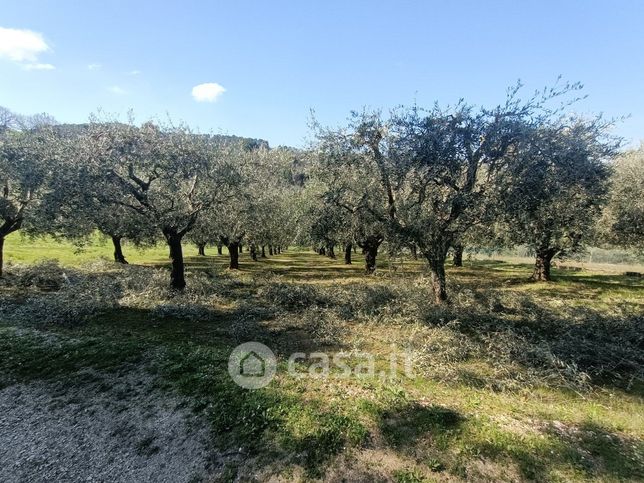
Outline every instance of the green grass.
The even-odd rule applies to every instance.
[[[641,380],[628,364],[601,372],[587,354],[611,354],[611,344],[620,344],[618,327],[636,335],[644,308],[644,286],[641,279],[622,276],[618,266],[612,272],[555,270],[555,283],[529,283],[530,265],[490,260],[468,261],[462,269],[447,268],[453,305],[437,308],[422,299],[425,275],[421,261],[388,262],[383,255],[378,275],[364,277],[358,254],[352,267],[303,251],[291,251],[254,263],[243,253],[240,273],[226,272],[227,256],[217,257],[213,248],[207,257],[187,256],[188,272],[207,271],[218,290],[206,319],[195,320],[175,315],[160,317],[149,308],[126,304],[102,312],[83,324],[51,325],[0,319],[0,385],[51,379],[82,387],[93,374],[123,371],[142,366],[159,377],[159,394],[172,391],[186,396],[195,410],[208,416],[215,442],[223,450],[242,448],[252,464],[226,467],[222,478],[231,479],[259,470],[288,479],[324,478],[329,473],[405,482],[455,480],[546,481],[635,481],[644,477],[644,406]],[[388,368],[388,353],[407,348],[423,355],[424,364],[413,378],[344,378],[335,372],[329,379],[297,378],[286,373],[288,355],[295,351],[368,351],[375,355],[377,370]],[[245,339],[264,342],[278,354],[278,376],[268,387],[253,392],[235,386],[227,372],[227,360],[232,348]],[[69,267],[111,255],[111,246],[98,240],[78,254],[72,245],[45,240],[30,241],[13,235],[6,242],[6,257],[13,263],[56,258]],[[578,388],[563,369],[559,373],[522,353],[536,341],[556,348],[563,364],[574,361],[596,371],[590,383]],[[142,250],[125,247],[130,263],[167,267],[167,250],[163,246]],[[578,336],[595,344],[593,350],[555,345],[560,338]],[[142,437],[138,449],[143,455],[155,452],[155,442]],[[24,297],[24,289],[0,287],[0,297]],[[500,345],[504,336],[521,343],[520,350]]]
[[[58,259],[62,265],[75,266],[102,258],[113,260],[113,247],[110,239],[97,235],[91,238],[90,243],[79,246],[67,241],[56,241],[49,237],[41,237],[33,239],[22,235],[19,231],[6,237],[4,249],[6,260],[10,263],[31,263],[44,259]],[[124,241],[124,251],[127,259],[132,263],[149,263],[166,262],[168,255],[168,249],[161,244],[153,247],[139,248],[129,245]]]

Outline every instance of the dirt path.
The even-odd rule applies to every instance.
[[[178,482],[201,481],[222,467],[222,462],[210,447],[208,424],[194,415],[180,398],[169,396],[154,388],[154,378],[142,370],[131,370],[118,375],[105,375],[89,371],[81,375],[82,384],[36,382],[11,386],[0,390],[0,482],[103,481],[133,481]]]

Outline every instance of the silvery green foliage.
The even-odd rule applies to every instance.
[[[568,117],[549,124],[543,124],[533,129],[527,140],[511,159],[500,189],[499,204],[503,207],[502,218],[506,224],[505,235],[512,243],[529,246],[537,254],[548,250],[553,256],[576,252],[587,241],[592,239],[594,225],[606,200],[610,170],[608,161],[614,156],[618,143],[606,135],[608,124],[599,119],[584,119],[577,117]]]
[[[320,227],[326,225],[330,228],[327,238],[334,239],[338,243],[346,243],[354,240],[361,243],[370,237],[383,238],[387,230],[388,208],[386,179],[379,174],[385,166],[389,152],[389,143],[387,137],[387,127],[382,119],[379,111],[370,112],[352,113],[347,127],[340,129],[324,128],[314,121],[316,140],[312,148],[314,167],[312,174],[315,180],[321,185],[316,188],[323,190],[318,205],[313,207],[314,217],[320,220],[321,224],[314,224],[315,230],[314,238],[322,238]]]
[[[7,108],[0,106],[0,134],[1,134],[7,131],[26,131],[45,126],[52,126],[57,124],[56,120],[50,115],[46,113],[42,113],[33,115],[24,115],[16,113]]]
[[[3,274],[3,254],[4,240],[6,236],[23,228],[33,228],[39,226],[37,219],[39,211],[48,206],[42,201],[50,188],[51,174],[58,171],[64,147],[52,126],[45,123],[54,122],[48,117],[43,116],[34,118],[22,124],[23,130],[12,129],[13,124],[7,124],[0,129],[0,278]]]
[[[234,243],[240,243],[244,237],[248,228],[250,216],[252,212],[254,196],[251,173],[253,168],[252,163],[251,153],[240,145],[236,144],[230,147],[230,156],[229,161],[235,165],[235,183],[228,186],[222,191],[217,203],[211,204],[202,214],[191,237],[197,243],[213,243],[222,242],[225,246]]]
[[[489,214],[500,214],[493,207],[499,200],[499,191],[509,176],[508,172],[512,166],[520,166],[520,155],[536,150],[538,134],[550,130],[556,132],[566,124],[561,112],[576,99],[565,100],[581,88],[577,83],[541,91],[524,101],[519,98],[520,85],[509,91],[505,102],[493,108],[476,108],[463,102],[447,108],[435,106],[427,111],[416,106],[395,110],[385,119],[378,110],[353,113],[346,128],[325,130],[315,125],[317,140],[313,150],[318,154],[327,186],[326,198],[351,212],[363,214],[368,226],[381,226],[393,244],[416,244],[428,263],[434,279],[433,289],[437,303],[446,300],[446,290],[444,264],[448,249],[455,242],[463,239],[471,227],[495,221]],[[607,125],[598,122],[585,129],[571,128],[587,137],[577,141],[577,147],[609,152],[611,147],[600,140]],[[564,136],[561,132],[559,137],[547,137],[549,150],[554,151]],[[564,98],[560,107],[550,108],[553,100]]]
[[[84,183],[93,183],[99,188],[93,194],[95,201],[108,206],[126,210],[160,232],[170,232],[183,235],[192,229],[201,211],[211,206],[219,199],[221,187],[233,178],[235,169],[228,159],[229,149],[216,143],[208,136],[195,135],[183,126],[160,126],[149,122],[139,127],[132,124],[93,121],[89,128],[78,155],[83,161],[82,174],[87,177]]]
[[[122,291],[120,281],[114,277],[96,273],[65,269],[59,266],[56,261],[45,261],[27,266],[18,265],[11,267],[11,272],[4,282],[5,285],[19,287],[21,292],[20,299],[4,297],[0,300],[0,318],[21,324],[40,325],[54,324],[59,325],[72,325],[85,322],[90,318],[118,306],[118,299]]]
[[[258,297],[276,305],[281,309],[287,311],[295,311],[310,307],[324,306],[328,304],[328,300],[315,286],[287,283],[277,281],[261,286],[258,290]]]
[[[21,267],[16,276],[15,284],[20,287],[26,288],[33,287],[43,290],[60,290],[62,287],[70,282],[69,278],[57,261],[58,260],[42,260],[32,265]]]
[[[105,235],[127,239],[136,244],[150,243],[158,240],[159,234],[141,214],[120,204],[106,203],[103,195],[108,186],[98,177],[92,175],[88,168],[87,139],[91,126],[86,125],[57,125],[56,130],[61,138],[70,146],[61,160],[61,166],[51,177],[49,190],[43,202],[44,208],[40,213],[41,217],[34,231],[59,237],[64,237],[82,244],[97,230]]]
[[[629,151],[616,158],[613,167],[613,174],[611,179],[608,204],[598,227],[603,241],[626,248],[631,248],[644,253],[644,144],[636,150]]]
[[[248,241],[257,245],[288,246],[297,235],[298,223],[298,193],[300,189],[293,185],[290,170],[292,162],[292,153],[288,150],[279,148],[274,150],[255,151],[250,185],[253,192],[247,232]]]
[[[231,159],[235,165],[236,183],[227,187],[219,201],[204,211],[191,236],[195,243],[216,243],[221,241],[225,244],[238,243],[244,239],[259,246],[264,245],[286,245],[294,238],[297,227],[296,206],[297,188],[293,186],[288,175],[288,166],[291,161],[288,151],[278,149],[273,151],[264,145],[251,148],[240,146],[231,148]]]
[[[52,175],[58,168],[61,156],[60,141],[53,129],[47,125],[26,131],[16,131],[8,130],[0,135],[0,236],[4,236],[23,227],[37,211],[41,206],[43,197],[49,188],[48,183]]]
[[[185,273],[182,251],[182,240],[195,226],[200,215],[224,198],[228,188],[235,185],[238,179],[236,166],[234,162],[236,146],[211,136],[194,134],[186,126],[162,125],[148,122],[139,127],[132,123],[102,122],[94,119],[80,140],[75,155],[81,161],[78,173],[83,185],[97,186],[89,194],[95,203],[117,210],[116,215],[127,212],[127,217],[121,222],[116,223],[116,228],[128,227],[133,222],[142,226],[141,233],[163,235],[169,246],[172,261],[171,284],[174,289],[182,290],[185,286]],[[87,196],[87,190],[81,190]]]
[[[133,308],[141,310],[150,310],[154,317],[186,318],[196,320],[208,320],[214,316],[213,307],[221,303],[220,295],[221,287],[208,275],[201,272],[188,274],[189,288],[179,293],[167,287],[167,274],[165,270],[139,266],[122,266],[102,261],[91,263],[77,269],[61,267],[56,261],[47,260],[33,265],[12,265],[7,276],[0,282],[9,295],[0,298],[0,319],[23,325],[72,325],[81,324],[96,316],[116,308]]]
[[[506,103],[491,109],[477,109],[464,103],[445,109],[436,106],[428,111],[413,108],[393,116],[389,135],[392,141],[391,167],[388,171],[394,200],[389,209],[395,209],[394,231],[416,243],[429,262],[440,264],[452,242],[480,220],[487,195],[498,180],[498,176],[525,138],[525,134],[531,121],[529,109],[510,96]]]

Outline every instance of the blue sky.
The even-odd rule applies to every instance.
[[[268,139],[272,145],[302,145],[308,132],[307,121],[311,107],[324,124],[341,124],[351,110],[366,106],[387,108],[416,101],[421,105],[456,102],[461,97],[474,104],[494,104],[502,101],[507,87],[522,79],[528,91],[554,83],[558,75],[569,81],[582,81],[589,98],[576,108],[582,112],[602,112],[609,116],[631,115],[616,131],[634,145],[644,138],[644,1],[380,1],[177,1],[3,1],[0,10],[0,27],[11,30],[0,30],[0,104],[22,113],[48,112],[63,122],[83,122],[98,108],[123,115],[131,107],[140,121],[167,113],[175,120],[183,120],[197,129]],[[199,102],[191,95],[194,86],[210,82],[224,88],[213,102]],[[26,38],[14,29],[41,34],[42,38]]]

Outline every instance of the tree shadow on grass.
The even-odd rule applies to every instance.
[[[595,274],[591,275],[581,274],[570,274],[557,271],[556,280],[577,284],[582,284],[593,288],[604,289],[613,289],[618,288],[644,290],[644,281],[639,278],[622,275],[603,275]]]
[[[558,437],[568,441],[572,440],[584,452],[591,455],[593,460],[589,474],[603,474],[625,480],[630,478],[642,481],[644,477],[644,442],[639,439],[630,438],[618,435],[591,421],[587,421],[581,425],[576,433],[563,434],[559,433]]]
[[[511,462],[515,465],[522,477],[530,481],[551,481],[554,470],[572,471],[583,474],[586,478],[599,477],[617,480],[640,480],[644,474],[644,445],[641,441],[620,436],[592,422],[587,422],[577,427],[566,427],[560,423],[548,425],[534,434],[521,435],[494,426],[482,425],[479,421],[467,419],[454,410],[441,406],[426,406],[406,402],[378,412],[379,428],[387,445],[404,454],[417,454],[418,448],[429,444],[434,450],[449,452],[439,459],[449,462],[456,470],[459,464],[459,454],[488,458],[500,464]]]
[[[585,478],[598,478],[619,481],[641,481],[644,476],[644,445],[641,441],[621,436],[592,422],[586,422],[577,427],[565,426],[560,423],[550,425],[544,429],[546,439],[528,445],[510,444],[505,454],[515,461],[524,477],[536,481],[550,481],[552,470],[568,467],[582,473]],[[483,446],[478,449],[485,454],[487,449]]]
[[[412,446],[417,443],[420,439],[427,438],[440,441],[453,436],[460,426],[464,419],[458,412],[446,407],[434,405],[426,406],[413,402],[409,402],[385,409],[378,414],[379,428],[387,444],[395,448],[401,449]]]
[[[276,326],[270,318],[272,305],[287,310],[283,302],[272,304],[254,292],[257,287],[253,282],[222,281],[221,289],[229,296],[250,298],[252,305],[266,304],[266,311],[242,305],[225,308],[211,307],[202,321],[176,317],[157,317],[147,310],[122,308],[105,313],[86,326],[54,330],[66,336],[68,340],[58,341],[53,350],[40,339],[22,348],[20,340],[6,351],[23,354],[7,362],[24,377],[63,377],[85,367],[108,370],[138,363],[152,354],[154,367],[169,390],[179,390],[193,402],[195,409],[209,415],[217,444],[226,449],[243,447],[242,457],[264,449],[279,440],[291,460],[302,463],[311,475],[318,475],[325,463],[348,445],[358,445],[365,437],[366,431],[360,422],[340,410],[328,409],[321,401],[274,386],[256,391],[248,391],[235,385],[226,371],[227,358],[238,341],[232,329],[248,321],[252,338],[280,350],[295,338],[310,338],[305,326]],[[551,314],[526,300],[526,304],[510,314],[502,305],[496,310],[486,310],[487,305],[450,308],[430,308],[460,321],[451,330],[484,346],[500,336],[517,337],[515,345],[500,348],[503,359],[532,369],[547,370],[548,359],[530,350],[545,347],[561,361],[595,373],[596,381],[601,382],[604,373],[607,385],[615,383],[614,376],[631,377],[641,365],[641,357],[632,365],[620,355],[624,348],[631,350],[641,342],[642,324],[635,318],[608,317],[591,309],[575,322]],[[427,438],[447,448],[463,425],[464,418],[449,408],[404,403],[382,411],[376,419],[387,444],[401,451],[410,450]],[[498,453],[516,461],[525,477],[540,480],[547,479],[551,460],[567,463],[567,455],[576,455],[567,435],[553,435],[554,443],[543,449],[517,444],[509,450],[503,445]],[[632,475],[618,456],[624,445],[618,443],[608,456],[614,463],[603,463],[605,475]],[[398,303],[386,292],[375,288],[365,291],[365,300],[371,300],[376,314],[382,306]],[[587,436],[578,444],[590,451],[604,442],[601,438]],[[605,366],[599,356],[610,355],[622,362],[605,375]],[[309,307],[297,301],[288,313],[296,318]],[[329,264],[320,275],[310,270],[318,280],[337,270]],[[497,450],[481,444],[479,449],[493,454]],[[312,290],[312,301],[317,300],[318,294]],[[285,267],[285,274],[294,269]]]
[[[260,457],[257,464],[269,463],[271,456],[302,465],[311,477],[320,477],[324,464],[348,446],[360,445],[368,433],[360,421],[344,413],[326,408],[323,401],[283,389],[275,381],[262,389],[250,390],[239,387],[228,374],[228,357],[238,342],[228,330],[243,314],[243,310],[221,314],[219,319],[206,322],[185,322],[177,320],[158,321],[152,326],[146,325],[144,313],[135,315],[138,321],[121,317],[112,336],[120,339],[123,330],[137,335],[147,342],[158,341],[154,365],[167,389],[179,391],[193,401],[195,410],[206,415],[212,426],[213,440],[219,449],[228,451],[232,448],[240,449],[239,457]],[[293,333],[283,334],[259,323],[255,328],[253,340],[267,345],[278,354],[278,370],[283,370],[279,362],[279,354],[285,337],[292,343]]]

